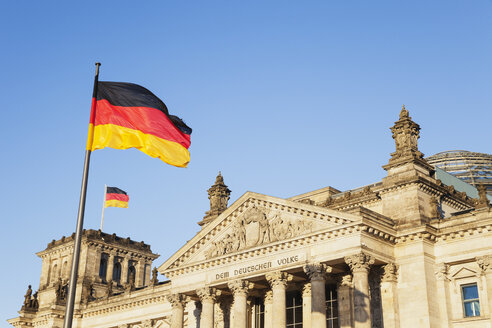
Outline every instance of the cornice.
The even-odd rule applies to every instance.
[[[144,292],[140,295],[136,292],[132,292],[130,297],[125,293],[113,296],[109,298],[90,302],[85,309],[82,310],[82,317],[84,318],[97,316],[120,311],[128,310],[146,305],[155,304],[168,303],[166,296],[169,294],[170,286],[166,284],[165,288],[158,288],[150,286],[142,290]]]

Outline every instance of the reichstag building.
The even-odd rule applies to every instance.
[[[341,191],[329,186],[285,199],[248,191],[232,204],[228,204],[230,192],[220,173],[209,190],[210,208],[200,223],[201,230],[184,245],[176,245],[176,253],[153,269],[157,257],[148,244],[94,230],[86,230],[83,235],[73,328],[298,328],[303,327],[328,328],[423,328],[429,327],[492,328],[492,215],[490,197],[484,184],[472,185],[428,162],[418,148],[419,128],[404,107],[391,129],[396,148],[382,168],[388,173],[381,181],[351,190]],[[36,254],[43,260],[38,291],[28,287],[17,317],[7,321],[13,326],[20,328],[63,327],[69,273],[74,241],[74,235],[50,242],[46,249]],[[168,281],[158,281],[158,272],[166,277]]]

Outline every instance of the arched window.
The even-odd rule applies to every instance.
[[[52,268],[52,273],[51,280],[52,282],[56,282],[58,278],[58,268],[57,264],[54,264]]]
[[[125,282],[129,283],[130,281],[130,276],[133,275],[134,282],[135,284],[136,274],[136,270],[132,262],[130,262],[129,265],[127,275],[127,281]]]
[[[108,254],[102,253],[101,256],[99,271],[99,276],[104,282],[106,279],[107,272],[108,258]]]
[[[119,262],[115,261],[113,269],[113,281],[117,282],[119,285],[121,278],[121,264]]]

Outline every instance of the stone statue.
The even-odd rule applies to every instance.
[[[154,267],[154,269],[152,271],[151,285],[155,286],[156,285],[157,285],[159,281],[158,280],[157,275],[158,277],[158,271],[156,267]]]
[[[25,295],[24,296],[24,305],[25,307],[29,307],[30,305],[32,292],[31,285],[28,285],[28,288]]]
[[[106,297],[109,297],[113,295],[113,281],[110,279],[107,283],[107,288]]]

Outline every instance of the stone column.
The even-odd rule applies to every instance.
[[[121,275],[120,284],[124,286],[124,285],[128,283],[129,279],[128,271],[129,267],[129,263],[130,259],[128,257],[124,257],[122,260],[121,267]]]
[[[374,264],[375,259],[371,256],[361,252],[361,253],[345,257],[345,261],[349,266],[353,274],[354,294],[354,328],[371,328],[371,317],[369,293],[369,287],[368,276],[370,265]]]
[[[245,280],[235,280],[228,283],[228,288],[232,291],[234,299],[233,304],[233,322],[232,327],[237,328],[247,328],[247,297],[250,287],[250,283]]]
[[[110,253],[108,257],[108,263],[107,268],[106,281],[112,281],[113,275],[113,270],[115,257],[114,254]]]
[[[136,270],[135,280],[135,284],[138,288],[139,287],[143,286],[144,280],[144,272],[145,260],[142,259],[138,261],[135,268]]]
[[[307,282],[309,283],[305,283],[302,289],[303,309],[303,326],[306,327],[312,327],[311,316],[312,303],[311,296],[312,298],[311,287],[311,283]]]
[[[222,293],[214,288],[206,287],[196,290],[196,292],[200,299],[202,304],[202,309],[200,317],[200,328],[214,328],[214,307],[216,299]]]
[[[311,322],[314,327],[319,327],[321,328],[326,327],[326,301],[325,288],[326,274],[331,272],[332,268],[324,264],[318,263],[312,263],[304,266],[304,271],[308,276],[311,282]]]
[[[181,294],[172,294],[167,296],[168,301],[170,302],[172,307],[171,316],[171,323],[170,327],[173,328],[183,328],[184,316],[184,308],[186,300],[185,296]]]
[[[398,305],[397,284],[397,268],[394,263],[390,263],[383,266],[383,274],[381,280],[381,299],[383,319],[383,324],[385,328],[400,328],[399,319],[399,309]],[[447,323],[447,319],[442,321],[446,323],[443,327],[448,327]],[[442,298],[442,302],[446,302],[446,298]]]
[[[341,276],[338,286],[337,294],[338,296],[338,314],[339,318],[340,328],[349,328],[353,327],[353,319],[352,312],[353,314],[352,303],[352,275],[349,273]]]
[[[486,255],[488,256],[484,256],[478,257],[477,256],[476,261],[482,271],[482,275],[486,276],[485,277],[486,285],[486,289],[485,287],[487,297],[488,309],[488,314],[491,319],[490,319],[492,322],[492,255]],[[481,313],[482,315],[487,313]]]
[[[265,293],[264,300],[265,313],[264,316],[264,327],[267,328],[273,328],[272,323],[273,325],[273,314],[274,316],[273,309],[273,294],[271,290],[270,290]]]
[[[282,327],[286,327],[286,289],[288,281],[292,280],[293,276],[285,272],[276,271],[265,274],[265,276],[271,287],[273,296],[273,314],[273,328]]]

